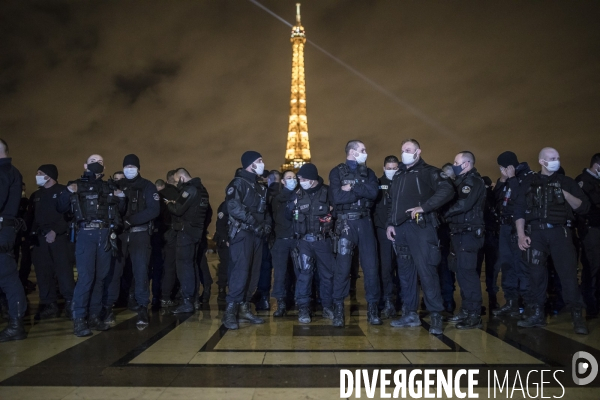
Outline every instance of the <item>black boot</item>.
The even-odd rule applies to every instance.
[[[54,318],[58,317],[60,314],[60,310],[56,302],[45,304],[40,306],[38,310],[34,317],[35,320],[40,320]]]
[[[199,296],[195,298],[193,305],[195,310],[200,310],[202,306],[202,298]]]
[[[343,302],[338,302],[334,303],[334,317],[332,323],[333,327],[342,327],[342,329],[345,325],[344,304]]]
[[[480,328],[482,327],[482,323],[481,316],[479,313],[475,312],[469,312],[467,318],[460,322],[456,324],[456,328],[460,330],[464,330]]]
[[[544,311],[544,306],[535,304],[537,305],[532,305],[530,315],[525,319],[521,320],[517,322],[517,326],[524,328],[542,327],[546,326],[546,323]]]
[[[205,286],[203,292],[201,296],[201,299],[202,303],[207,304],[209,303],[211,295],[211,286]]]
[[[287,313],[286,304],[285,299],[277,299],[277,309],[273,314],[274,317],[282,317],[286,315]]]
[[[22,340],[26,338],[27,334],[24,328],[23,322],[21,318],[10,318],[8,324],[4,330],[0,331],[0,342],[3,342],[17,340]]]
[[[194,304],[191,298],[184,298],[182,303],[175,309],[170,312],[174,314],[187,313],[193,313],[195,310]]]
[[[104,306],[103,309],[103,318],[104,323],[112,327],[116,325],[116,321],[114,313],[113,308],[112,306]]]
[[[135,294],[134,293],[130,293],[128,299],[127,308],[131,311],[137,311],[138,306],[137,302],[135,298]]]
[[[298,321],[301,323],[307,324],[311,322],[311,313],[310,309],[308,305],[301,305],[300,307],[299,305],[298,317]]]
[[[459,312],[455,315],[449,318],[448,317],[448,322],[451,323],[458,323],[462,322],[468,318],[468,312],[461,307],[459,310]]]
[[[492,311],[498,308],[498,306],[496,294],[492,293],[493,294],[488,294],[488,304],[490,312],[494,312]]]
[[[499,308],[492,311],[493,316],[503,316],[507,315],[512,317],[516,317],[520,315],[519,305],[517,299],[507,299],[505,305]]]
[[[222,322],[225,327],[232,330],[235,330],[239,328],[238,321],[237,323],[238,304],[233,302],[227,304],[226,309],[222,318]]]
[[[9,309],[8,302],[8,301],[4,294],[0,295],[0,315],[1,315],[3,319],[8,321],[10,319],[8,309]]]
[[[380,318],[378,314],[378,307],[377,302],[372,302],[368,304],[367,315],[367,322],[372,325],[380,325],[382,324],[382,320]]]
[[[393,303],[390,299],[386,299],[384,307],[382,311],[381,312],[381,319],[386,319],[395,317],[397,314],[396,308],[395,308]]]
[[[583,335],[588,335],[589,333],[586,322],[585,321],[583,317],[582,309],[580,308],[573,308],[571,312],[572,320],[575,333]]]
[[[441,314],[437,312],[432,312],[430,315],[430,324],[429,333],[435,335],[441,335],[443,332],[443,319]]]
[[[73,333],[78,337],[92,336],[92,333],[88,326],[88,323],[85,317],[81,317],[77,318],[74,318],[73,322],[74,324],[74,328]]]
[[[238,314],[240,320],[245,320],[253,324],[262,324],[265,322],[264,319],[258,317],[251,313],[250,304],[249,302],[244,302],[240,304]]]
[[[323,307],[322,313],[322,317],[326,319],[333,320],[334,318],[334,311],[332,307]]]
[[[262,295],[260,299],[255,303],[255,306],[256,310],[270,310],[270,304],[269,299],[270,299],[269,295]]]
[[[65,303],[64,311],[66,319],[71,320],[73,319],[72,302],[73,301],[67,300]]]
[[[138,329],[147,327],[149,323],[148,310],[147,306],[140,306],[138,310],[136,325]]]
[[[110,329],[110,325],[109,327],[104,321],[99,319],[98,315],[91,315],[88,320],[88,324],[89,328],[98,331],[106,331]]]
[[[162,308],[166,308],[173,307],[179,305],[179,302],[175,300],[167,299],[166,300],[162,299],[161,301],[160,299],[160,307]]]
[[[226,286],[219,286],[218,288],[218,292],[217,301],[222,303],[226,301]]]

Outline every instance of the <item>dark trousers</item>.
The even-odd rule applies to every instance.
[[[298,251],[302,260],[302,255],[306,255],[311,258],[312,268],[297,270],[296,273],[297,279],[295,292],[296,294],[296,301],[299,306],[309,305],[311,300],[311,295],[315,266],[319,277],[319,289],[321,304],[325,307],[331,308],[333,305],[332,293],[333,295],[333,286],[334,268],[336,264],[336,260],[333,253],[332,243],[331,239],[321,240],[322,241],[309,242],[302,240],[298,240]]]
[[[257,285],[257,289],[258,293],[262,296],[269,296],[271,288],[272,272],[273,268],[272,259],[271,249],[269,248],[268,241],[265,240],[263,246],[261,265],[259,280]]]
[[[518,246],[516,235],[512,233],[513,231],[512,225],[505,224],[500,226],[499,237],[498,257],[495,269],[502,273],[501,284],[505,299],[517,300],[520,294],[527,304],[531,301],[528,297],[529,275],[528,267],[522,256],[522,253]]]
[[[441,260],[441,256],[436,229],[430,224],[423,228],[419,227],[414,220],[410,220],[395,228],[396,233],[395,244],[403,304],[403,309],[407,311],[416,311],[419,303],[419,289],[416,278],[420,279],[426,307],[430,312],[440,312],[444,309],[442,299],[438,271],[438,266]]]
[[[597,314],[599,306],[599,296],[600,287],[599,283],[600,275],[600,227],[586,227],[583,231],[581,235],[583,249],[581,261],[583,266],[582,275],[582,280],[581,287],[588,314]]]
[[[173,230],[169,229],[164,235],[163,260],[164,260],[163,269],[163,273],[161,285],[161,299],[166,300],[170,299],[177,280],[176,264],[177,240],[177,233]]]
[[[217,251],[219,259],[219,264],[217,270],[217,284],[220,288],[228,285],[228,276],[229,254],[229,247],[225,243],[217,245]]]
[[[249,231],[242,230],[237,233],[235,237],[229,241],[230,245],[230,257],[228,277],[229,285],[229,291],[226,298],[227,303],[234,302],[239,303],[249,301],[252,295],[257,288],[262,260],[262,255],[264,239]]]
[[[47,243],[46,238],[42,235],[38,235],[39,244],[34,247],[32,253],[32,260],[35,267],[35,271],[39,290],[40,304],[49,304],[57,301],[56,285],[54,277],[56,276],[60,292],[67,301],[72,301],[75,284],[74,280],[73,267],[69,259],[69,252],[68,239],[66,235],[58,235],[53,243]]]
[[[19,267],[19,278],[24,287],[26,286],[29,276],[31,272],[32,261],[31,246],[31,242],[28,235],[22,232],[17,235],[14,248],[15,259]]]
[[[151,235],[151,251],[149,267],[149,276],[151,283],[152,302],[154,302],[161,298],[162,281],[164,264],[164,257],[163,253],[164,243],[163,234],[156,232]]]
[[[291,252],[297,245],[297,241],[292,238],[280,238],[275,240],[275,242],[271,251],[273,270],[273,286],[272,297],[278,299],[282,299],[286,298],[287,294],[286,288],[290,286],[286,281],[294,278],[288,272],[288,266],[291,259]]]
[[[181,286],[181,291],[182,297],[192,299],[196,293],[197,268],[195,268],[196,256],[199,240],[184,231],[177,231],[176,246],[176,273]]]
[[[109,232],[109,229],[95,229],[87,230],[81,229],[77,232],[76,250],[75,254],[78,277],[73,296],[73,314],[74,318],[87,317],[89,308],[89,315],[97,315],[101,312],[104,286],[104,281],[109,271],[111,263],[111,251],[104,250]]]
[[[27,306],[25,292],[23,286],[20,281],[13,250],[15,243],[15,227],[5,226],[0,229],[0,289],[6,296],[8,302],[9,310],[8,310],[10,318],[15,319],[23,317]]]
[[[465,311],[480,313],[482,304],[482,294],[480,280],[480,276],[477,270],[477,256],[484,243],[484,237],[477,238],[473,232],[452,234],[451,238],[457,261],[457,268],[456,277],[461,291],[462,303],[462,307]]]
[[[208,243],[206,239],[202,239],[199,243],[197,254],[198,279],[198,283],[197,292],[199,289],[200,282],[204,288],[209,287],[213,284],[213,280],[206,257],[206,253],[208,249]]]
[[[368,303],[379,302],[380,296],[379,269],[378,265],[377,244],[373,227],[372,219],[368,216],[360,219],[347,221],[347,229],[343,229],[340,239],[346,239],[353,243],[354,247],[358,247],[360,261],[360,265],[363,271],[364,278],[365,296]],[[350,285],[350,273],[352,261],[352,253],[343,255],[338,251],[336,258],[336,268],[334,272],[334,279],[333,298],[335,302],[343,302],[349,293]],[[342,220],[337,223],[343,223]]]
[[[440,282],[441,294],[444,303],[450,303],[454,304],[455,278],[455,273],[449,269],[449,259],[451,251],[451,247],[450,230],[448,224],[443,224],[438,228],[438,233],[440,245],[441,259],[438,269],[438,273]]]
[[[394,300],[394,275],[395,253],[393,247],[393,242],[388,239],[386,233],[386,229],[378,227],[376,227],[380,273],[381,291],[382,300]]]
[[[568,306],[579,308],[583,305],[581,293],[578,286],[577,273],[577,261],[576,252],[571,235],[571,229],[560,227],[550,229],[532,230],[530,237],[531,241],[530,249],[525,253],[529,264],[530,278],[529,286],[531,294],[531,300],[533,304],[543,307],[546,301],[546,293],[548,285],[548,271],[547,264],[548,256],[551,256],[562,286],[562,296]]]

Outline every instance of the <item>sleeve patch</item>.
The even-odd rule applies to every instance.
[[[584,184],[583,181],[580,181],[578,184],[582,189]]]
[[[157,194],[159,193],[155,193],[153,194],[153,198],[155,201],[159,201],[160,199],[159,195]]]
[[[184,192],[183,191],[181,195],[184,199],[185,198],[189,197],[189,193],[185,191]]]
[[[233,187],[229,187],[227,191],[227,195],[229,195],[233,194],[234,190],[234,188]]]
[[[222,212],[220,212],[217,214],[219,219],[222,219],[224,217],[224,213]]]
[[[461,190],[462,192],[462,193],[466,194],[470,193],[471,189],[471,187],[469,186],[463,186]]]

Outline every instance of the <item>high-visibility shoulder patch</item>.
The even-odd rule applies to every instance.
[[[227,195],[231,195],[234,191],[234,188],[233,187],[229,187],[227,191]]]
[[[223,212],[219,212],[217,215],[219,219],[222,219],[224,217],[224,213]]]
[[[156,201],[159,201],[160,197],[159,197],[158,193],[154,193],[153,195],[153,199]]]
[[[182,197],[185,198],[189,197],[189,193],[185,191],[182,193]]]

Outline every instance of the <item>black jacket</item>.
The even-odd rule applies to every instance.
[[[226,202],[224,200],[219,206],[217,212],[216,229],[215,234],[213,237],[213,241],[219,246],[224,246],[228,239],[228,215]]]
[[[125,216],[125,221],[126,225],[137,226],[146,224],[158,217],[160,213],[160,198],[154,184],[150,181],[143,178],[139,174],[131,180],[124,178],[118,182],[125,194],[127,198],[127,210]]]
[[[207,191],[201,182],[200,178],[193,178],[179,187],[179,196],[174,203],[169,203],[168,208],[173,216],[173,228],[178,231],[186,231],[193,237],[198,240],[201,238],[204,232],[204,225],[209,204],[209,196]]]
[[[266,225],[271,226],[271,219],[267,209],[268,195],[267,188],[258,182],[258,176],[254,173],[239,168],[234,178],[227,187],[226,192],[226,197],[227,209],[230,217],[238,221],[249,225],[255,228]]]
[[[53,230],[57,235],[67,234],[69,228],[68,219],[65,213],[61,213],[57,211],[58,196],[61,191],[65,190],[65,186],[57,183],[49,188],[41,187],[32,194],[30,198],[29,208],[27,214],[27,224],[30,228],[29,232],[39,234],[45,235]]]
[[[357,162],[347,161],[345,165],[341,164],[333,168],[329,175],[329,179],[330,183],[329,188],[331,194],[330,198],[338,213],[349,212],[353,209],[361,210],[362,209],[370,209],[378,193],[378,182],[375,173],[369,168],[363,165],[358,165],[355,170],[351,169],[356,165]],[[348,168],[355,177],[351,191],[344,191],[340,188],[345,185],[340,172],[341,168]]]
[[[410,218],[406,210],[420,206],[426,215],[435,211],[453,199],[455,192],[454,188],[449,178],[439,169],[427,164],[421,157],[414,166],[407,168],[400,164],[400,168],[393,178],[391,188],[391,206],[390,215],[387,222],[387,226],[399,226]]]
[[[458,197],[446,212],[444,217],[449,223],[451,228],[481,227],[485,227],[484,214],[484,209],[486,198],[486,188],[483,180],[475,168],[462,175],[460,175],[455,179],[454,184],[457,190]]]
[[[600,226],[600,179],[594,176],[585,168],[582,173],[575,179],[587,197],[590,203],[590,208],[585,218],[583,218],[588,225],[596,227]]]
[[[377,199],[375,201],[374,213],[373,214],[375,227],[384,229],[387,228],[387,222],[391,207],[391,199],[390,190],[392,181],[388,179],[385,174],[379,178],[379,187]]]
[[[0,217],[11,219],[16,218],[18,215],[22,189],[22,177],[19,171],[12,165],[11,158],[2,158],[0,161]]]
[[[528,163],[524,162],[519,164],[515,170],[515,176],[506,180],[505,182],[501,182],[499,178],[493,190],[495,198],[497,212],[505,224],[508,224],[512,223],[512,217],[514,213],[515,201],[520,186],[528,186],[536,174],[529,168]],[[506,197],[508,197],[505,206],[504,203]]]
[[[287,238],[294,238],[294,230],[292,220],[286,217],[286,207],[288,202],[293,196],[294,192],[279,184],[273,184],[271,187],[277,186],[273,188],[272,195],[271,206],[274,223],[274,231],[276,239]]]

